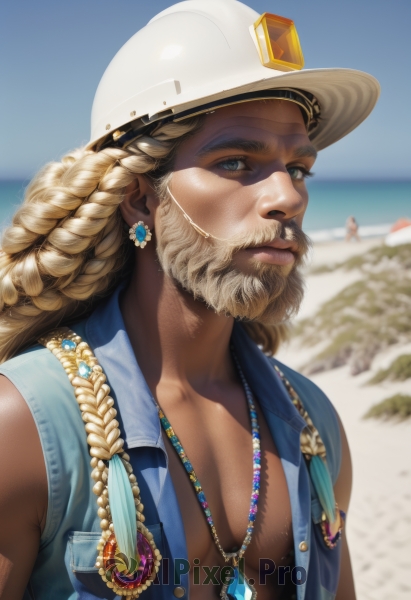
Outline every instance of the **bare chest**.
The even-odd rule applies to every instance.
[[[252,444],[249,415],[245,399],[240,396],[236,405],[230,411],[219,403],[207,401],[177,412],[167,415],[186,452],[204,491],[213,519],[220,544],[226,552],[235,551],[241,547],[246,533],[253,477]],[[245,555],[245,573],[257,582],[265,559],[270,559],[278,565],[287,565],[290,561],[289,554],[293,546],[290,502],[287,485],[279,456],[267,425],[257,405],[261,439],[261,483],[258,510],[253,536]],[[206,579],[207,569],[224,566],[224,562],[214,541],[203,511],[186,471],[170,442],[165,436],[169,460],[169,467],[181,511],[184,526],[190,566],[199,565],[196,579],[201,581],[196,590],[195,598],[213,598],[218,589],[206,592],[200,584]],[[278,597],[273,590],[274,585],[267,585],[258,594],[259,599]]]

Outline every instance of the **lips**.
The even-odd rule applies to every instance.
[[[276,239],[258,246],[251,246],[246,249],[246,254],[253,257],[253,258],[261,263],[264,263],[282,266],[289,268],[294,264],[298,255],[298,246],[296,243],[279,238]]]
[[[270,242],[266,242],[260,245],[246,248],[252,250],[261,250],[264,248],[272,248],[280,250],[286,250],[293,253],[298,253],[299,248],[297,244],[293,241],[285,240],[281,238],[276,238]]]

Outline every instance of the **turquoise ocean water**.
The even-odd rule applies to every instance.
[[[353,215],[359,224],[361,236],[366,237],[388,233],[390,227],[399,217],[407,217],[411,219],[411,181],[404,182],[396,181],[313,181],[308,182],[310,200],[304,223],[304,229],[310,234],[314,241],[323,241],[343,238],[345,221],[349,215]],[[10,221],[11,216],[23,199],[25,186],[28,181],[0,181],[0,230]]]

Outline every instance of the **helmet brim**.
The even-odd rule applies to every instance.
[[[236,101],[235,96],[249,93],[248,102],[252,97],[253,92],[286,88],[292,88],[302,90],[315,96],[321,106],[321,113],[317,127],[308,135],[318,151],[331,145],[350,133],[367,118],[375,106],[380,94],[380,86],[378,82],[373,76],[357,70],[338,68],[328,69],[315,69],[284,73],[258,82],[252,82],[231,90],[227,90],[217,95],[201,99],[203,104],[233,97],[233,104],[244,101]],[[179,106],[174,108],[175,118],[182,112],[197,114],[207,111],[198,110],[194,102],[192,105]]]
[[[261,91],[288,88],[305,91],[315,96],[321,108],[321,114],[316,128],[308,134],[314,146],[319,151],[333,144],[348,134],[364,121],[374,108],[380,93],[380,85],[373,76],[357,70],[340,68],[326,68],[284,72],[275,71],[275,75],[255,81],[255,74],[250,74],[249,81],[245,73],[242,78],[242,85],[233,87],[229,86],[218,93],[204,94],[199,97],[187,97],[183,94],[175,97],[177,101],[174,105],[167,103],[167,109],[152,115],[136,115],[134,120],[148,125],[166,118],[171,120],[207,112],[209,108],[201,108],[215,102],[217,109],[219,100],[223,101],[221,105],[227,105],[227,99],[233,98],[232,104],[245,102],[236,98],[247,94],[247,101],[251,101],[253,92],[261,99]],[[126,124],[117,121],[111,132],[104,136],[89,142],[88,149],[109,145],[109,140],[113,135],[113,131]]]

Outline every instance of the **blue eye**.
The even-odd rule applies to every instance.
[[[230,159],[220,163],[220,166],[224,169],[230,171],[240,171],[245,169],[245,164],[243,160],[237,159]]]
[[[287,170],[292,180],[298,181],[302,181],[303,180],[311,175],[311,173],[305,169],[301,167],[289,167]]]

